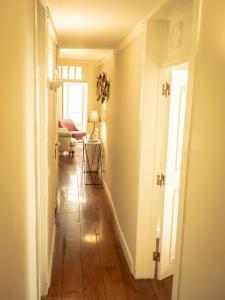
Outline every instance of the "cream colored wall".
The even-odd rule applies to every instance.
[[[0,36],[2,41],[0,47],[0,76],[1,98],[0,102],[1,122],[0,172],[0,197],[1,201],[0,218],[0,234],[1,238],[0,247],[0,299],[11,300],[17,299],[24,300],[37,299],[36,288],[36,248],[35,239],[36,235],[35,224],[35,183],[34,176],[35,172],[34,159],[34,50],[34,1],[26,0],[16,1],[10,0],[1,2],[0,19]]]
[[[110,96],[107,103],[103,105],[97,104],[101,113],[102,120],[101,127],[101,137],[104,144],[105,157],[104,166],[104,181],[110,193],[121,230],[124,237],[131,256],[132,264],[135,257],[137,216],[138,193],[139,155],[140,150],[139,137],[139,126],[141,87],[142,71],[142,52],[144,44],[144,35],[142,33],[124,49],[117,53],[107,62],[102,66],[101,71],[105,71],[110,82]]]
[[[193,98],[193,104],[187,174],[187,181],[184,214],[184,224],[180,274],[179,294],[178,299],[183,300],[197,300],[201,299],[208,300],[221,300],[225,299],[225,288],[224,284],[225,272],[225,236],[224,232],[225,224],[225,220],[224,216],[225,210],[225,187],[224,183],[225,173],[225,162],[224,158],[225,148],[225,127],[224,118],[225,104],[224,100],[225,90],[224,80],[225,76],[225,69],[224,65],[225,57],[225,2],[218,0],[214,1],[206,0],[203,2],[201,27],[199,45],[196,60],[196,68],[194,81]]]
[[[56,109],[57,105],[56,100],[56,95],[55,91],[48,90],[48,108],[47,106],[48,113],[48,225],[49,235],[48,239],[49,243],[48,244],[48,252],[49,272],[51,272],[50,268],[51,268],[52,251],[54,234],[55,220],[55,212],[57,197],[57,164],[55,156],[55,144],[57,140],[56,125],[57,127],[56,113],[57,113]],[[55,80],[56,60],[56,41],[52,35],[50,30],[48,30],[47,35],[48,59],[48,80]]]

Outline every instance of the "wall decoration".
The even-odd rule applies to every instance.
[[[102,74],[101,72],[97,78],[97,84],[96,89],[97,101],[101,101],[102,104],[106,101],[109,95],[110,82],[108,81],[107,80],[106,74],[103,71]]]
[[[181,21],[176,21],[178,22],[174,22],[171,26],[170,41],[170,45],[171,49],[176,49],[181,47],[182,46],[183,34],[183,22]]]

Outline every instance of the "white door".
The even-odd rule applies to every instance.
[[[162,101],[159,111],[159,118],[163,124],[161,127],[161,135],[158,144],[160,145],[159,160],[160,169],[158,169],[159,174],[158,181],[159,186],[158,187],[160,196],[159,201],[161,207],[159,207],[159,229],[160,243],[159,245],[160,259],[158,271],[158,279],[166,278],[174,273],[174,265],[176,241],[177,225],[179,198],[180,176],[182,157],[183,136],[186,101],[187,79],[188,74],[187,69],[173,68],[169,71],[164,71],[163,77],[170,79],[170,95],[164,95]]]
[[[156,202],[156,237],[160,239],[160,234],[161,230],[163,202],[164,192],[164,180],[163,176],[165,176],[166,164],[166,155],[168,131],[170,100],[171,72],[166,69],[161,72],[160,87],[160,93],[158,105],[157,126],[157,141],[156,150],[155,169],[156,173],[155,175],[156,179],[155,182],[157,185],[154,191],[154,197],[157,201]],[[161,179],[161,183],[157,181]]]

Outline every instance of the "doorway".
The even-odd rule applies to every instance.
[[[86,131],[87,117],[87,101],[88,85],[87,83],[69,82],[64,82],[63,87],[63,119],[72,119],[77,128],[82,131]]]
[[[161,70],[161,95],[159,100],[157,128],[156,155],[155,171],[157,180],[157,184],[155,186],[154,197],[157,204],[156,209],[157,213],[156,222],[156,243],[158,246],[156,250],[155,257],[156,268],[155,269],[155,277],[160,280],[168,277],[174,274],[174,263],[176,255],[176,246],[177,226],[179,202],[180,180],[181,175],[183,140],[185,119],[188,73],[188,64],[184,64]]]

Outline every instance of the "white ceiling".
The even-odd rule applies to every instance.
[[[161,0],[47,0],[56,29],[60,48],[74,48],[111,49],[116,47],[123,38],[131,29],[133,27],[161,2]]]
[[[112,54],[112,50],[108,49],[66,49],[62,48],[64,49],[60,49],[59,56],[59,58],[64,59],[73,59],[83,61],[101,61],[105,59],[106,59]]]

